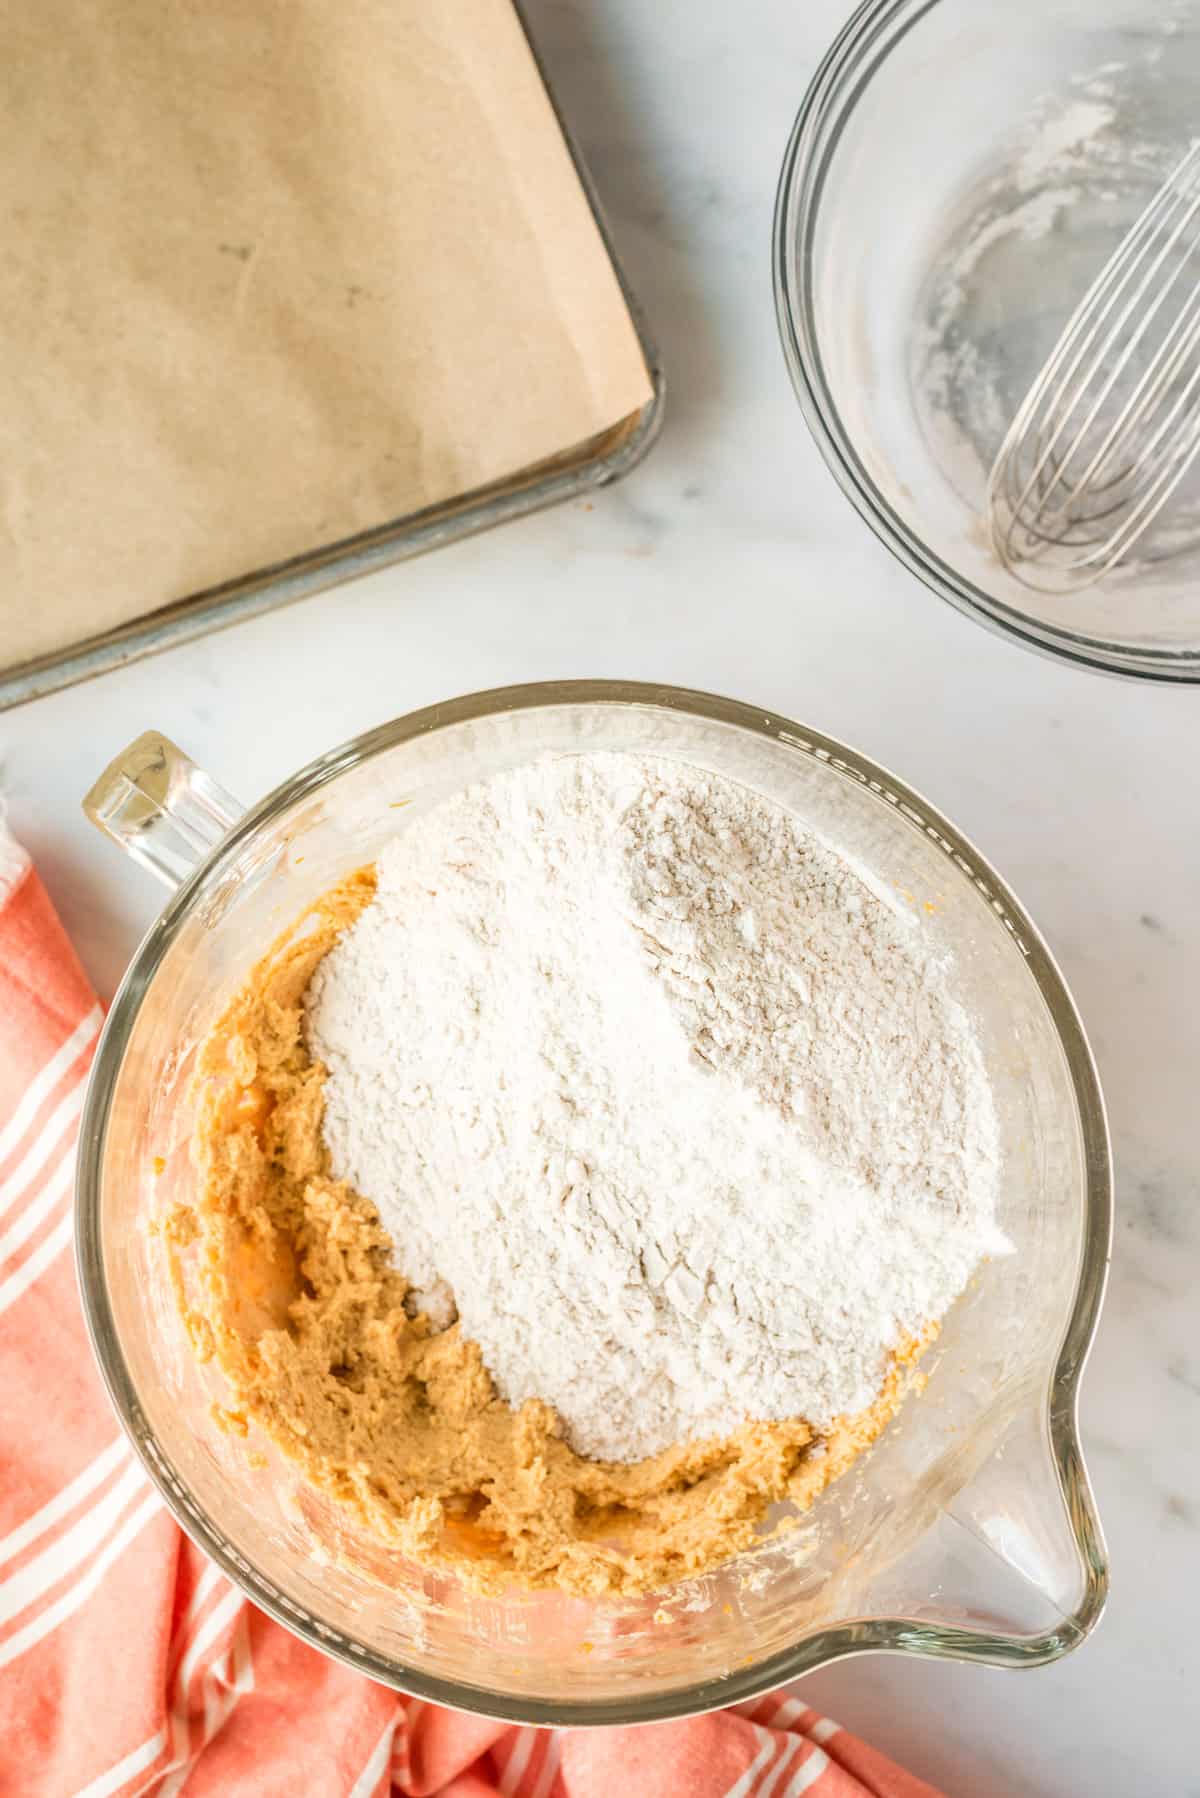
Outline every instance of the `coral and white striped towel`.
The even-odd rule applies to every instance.
[[[390,1792],[451,1798],[610,1798],[798,1798],[939,1798],[933,1790],[794,1698],[769,1698],[736,1711],[638,1729],[548,1731],[500,1725],[405,1699],[320,1655],[253,1608],[180,1532],[116,1427],[87,1346],[69,1250],[74,1143],[84,1087],[101,1020],[100,1009],[35,871],[0,829],[0,1394],[0,1793],[5,1798],[169,1798],[185,1789],[190,1798],[386,1798]]]

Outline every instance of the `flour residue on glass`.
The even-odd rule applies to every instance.
[[[310,1049],[326,1068],[324,1132],[334,1171],[377,1205],[400,1269],[440,1325],[456,1315],[507,1402],[542,1397],[558,1411],[572,1448],[594,1458],[631,1462],[683,1440],[729,1433],[746,1421],[806,1417],[819,1429],[875,1400],[893,1354],[945,1312],[985,1255],[1007,1246],[995,1227],[998,1143],[994,1103],[978,1040],[917,917],[899,915],[788,811],[733,781],[669,760],[606,753],[545,758],[491,778],[423,812],[379,857],[377,896],[319,966],[306,999]]]
[[[1193,125],[1190,93],[1181,93],[1178,107],[1170,99],[1180,75],[1172,66],[1166,25],[1156,41],[1140,42],[1128,61],[1111,61],[1080,75],[1058,92],[1044,98],[966,195],[932,256],[910,349],[910,380],[921,429],[945,477],[972,510],[981,510],[987,475],[1014,414],[1092,281],[1189,145]],[[1139,547],[1138,562],[1151,561],[1193,534],[1193,502],[1182,490],[1164,521]],[[1160,122],[1179,118],[1179,139],[1164,139]]]

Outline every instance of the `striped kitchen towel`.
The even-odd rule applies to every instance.
[[[253,1608],[178,1530],[115,1424],[88,1349],[69,1252],[74,1144],[86,1077],[100,1027],[101,1011],[33,867],[0,828],[0,1488],[0,1793],[3,1798],[174,1798],[386,1798],[390,1794],[527,1798],[731,1798],[938,1798],[938,1794],[793,1697],[771,1697],[732,1712],[635,1729],[550,1731],[500,1725],[403,1698],[319,1654]]]

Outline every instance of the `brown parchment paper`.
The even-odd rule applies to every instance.
[[[0,667],[20,664],[205,589],[512,476],[614,426],[648,401],[651,389],[633,326],[516,15],[505,0],[0,0]]]

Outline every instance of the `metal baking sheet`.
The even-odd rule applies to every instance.
[[[518,15],[632,317],[652,385],[652,398],[637,416],[574,452],[506,483],[400,519],[159,609],[143,618],[58,652],[0,673],[0,710],[8,709],[310,595],[344,581],[583,494],[622,477],[645,455],[660,430],[666,385],[658,353],[612,243],[590,175],[565,120],[519,5]]]

